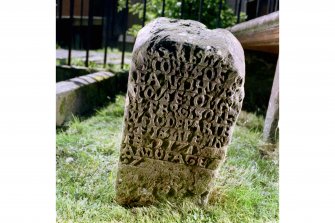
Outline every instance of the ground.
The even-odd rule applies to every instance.
[[[57,222],[160,222],[222,222],[227,223],[262,222],[278,222],[279,215],[278,172],[278,152],[266,152],[262,146],[261,135],[264,119],[251,113],[242,112],[235,128],[231,145],[229,146],[227,159],[222,167],[214,188],[209,200],[209,204],[205,207],[200,207],[187,201],[179,204],[163,203],[159,206],[128,208],[120,206],[114,201],[115,193],[115,182],[121,135],[125,98],[121,94],[107,106],[96,111],[94,115],[84,118],[75,118],[66,128],[57,130],[57,141],[56,145],[57,163]]]

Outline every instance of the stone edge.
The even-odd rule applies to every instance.
[[[111,96],[115,91],[115,87],[112,83],[116,80],[116,75],[112,73],[106,72],[97,72],[91,74],[85,75],[56,83],[56,126],[61,126],[67,121],[71,120],[74,115],[79,115],[84,113],[91,109],[97,102],[94,98],[102,96],[102,95],[95,95],[104,92],[103,96]],[[86,101],[92,101],[88,107]],[[108,98],[104,98],[101,100],[105,100]]]

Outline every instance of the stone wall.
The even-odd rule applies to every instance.
[[[65,81],[70,79],[73,78],[89,74],[97,72],[99,72],[99,70],[89,68],[85,67],[72,66],[64,65],[57,65],[56,68],[56,82]]]
[[[95,107],[101,106],[115,97],[116,93],[121,92],[125,92],[127,84],[127,73],[122,73],[114,74],[107,72],[98,72],[96,73],[90,74],[70,79],[66,81],[58,82],[56,86],[56,126],[60,126],[64,124],[64,122],[68,121],[72,119],[73,115],[81,115],[86,114],[94,110]]]

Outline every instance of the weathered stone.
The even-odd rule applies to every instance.
[[[61,126],[67,121],[71,120],[74,115],[80,115],[90,111],[94,108],[101,105],[109,99],[107,98],[115,95],[115,89],[117,81],[114,74],[107,72],[98,72],[96,73],[90,74],[71,79],[66,81],[58,82],[56,85],[56,126]]]
[[[116,198],[118,203],[130,206],[153,204],[161,200],[175,201],[187,197],[202,204],[206,204],[217,170],[225,158],[227,147],[230,141],[236,120],[241,108],[244,95],[244,80],[245,70],[243,49],[238,41],[230,32],[221,29],[209,30],[201,23],[188,20],[176,20],[164,18],[158,18],[144,27],[138,34],[133,51],[133,57],[129,76],[125,112],[125,120],[116,186],[117,191]]]
[[[69,80],[69,79],[85,75],[92,73],[99,72],[99,70],[97,69],[93,69],[86,67],[75,66],[61,65],[57,65],[56,68],[56,82],[65,81]]]

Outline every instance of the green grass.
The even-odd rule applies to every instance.
[[[175,222],[222,222],[227,223],[232,222],[236,223],[251,222],[278,222],[278,160],[268,159],[263,158],[259,150],[261,143],[261,131],[263,123],[263,119],[252,114],[242,112],[235,128],[232,142],[229,147],[227,159],[221,169],[207,206],[202,208],[187,201],[179,204],[163,203],[159,206],[155,206],[131,208],[125,208],[114,202],[115,192],[115,182],[123,119],[124,96],[118,96],[115,102],[97,111],[95,115],[84,120],[76,118],[70,123],[65,130],[57,130],[57,222]]]

